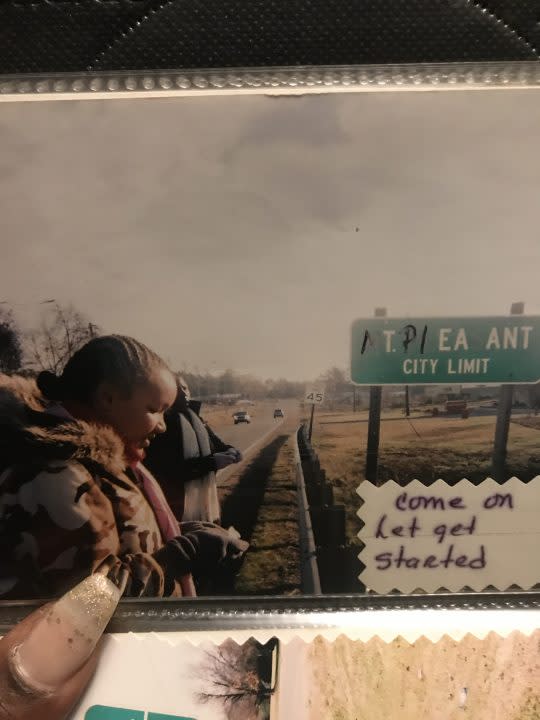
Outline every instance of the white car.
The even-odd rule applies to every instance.
[[[238,411],[233,414],[234,423],[235,425],[239,423],[248,423],[248,425],[251,421],[251,418],[248,412],[246,411]]]

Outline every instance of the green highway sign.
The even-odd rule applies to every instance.
[[[362,385],[468,384],[503,384],[524,384],[540,382],[540,316],[511,315],[491,317],[409,318],[390,318],[382,317],[356,320],[352,325],[351,378],[354,384]]]

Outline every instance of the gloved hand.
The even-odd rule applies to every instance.
[[[234,458],[234,462],[237,463],[244,459],[241,451],[236,448],[232,447],[231,447],[227,449],[226,454],[230,454]]]
[[[224,452],[214,453],[212,457],[213,457],[216,465],[216,470],[220,470],[228,466],[237,462],[236,456],[230,453],[230,451],[226,451]]]
[[[220,526],[207,522],[191,521],[180,524],[182,535],[168,542],[162,550],[157,552],[159,562],[163,558],[178,577],[185,574],[195,572],[208,572],[224,561],[238,559],[245,553],[249,546],[246,541],[242,540]]]
[[[203,565],[212,564],[217,564],[226,559],[237,559],[243,555],[249,547],[248,543],[220,526],[209,522],[193,521],[179,524],[184,536],[189,538],[197,548],[197,559],[195,564],[199,566],[199,560]]]

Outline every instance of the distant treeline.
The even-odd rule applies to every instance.
[[[250,374],[242,374],[229,369],[219,374],[199,373],[184,371],[179,373],[187,383],[194,398],[215,399],[234,396],[253,400],[269,398],[298,398],[302,396],[306,383],[287,380],[283,378],[277,379],[267,379],[263,380]]]

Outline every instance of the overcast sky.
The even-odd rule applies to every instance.
[[[333,364],[348,365],[351,320],[372,315],[375,307],[386,306],[391,316],[506,314],[512,302],[524,299],[528,313],[540,312],[538,212],[540,193],[540,94],[536,91],[363,94],[272,98],[260,97],[9,103],[0,108],[0,300],[10,301],[23,327],[35,324],[40,300],[51,298],[74,305],[105,331],[130,334],[148,343],[179,369],[222,370],[228,367],[269,377],[309,380]]]

